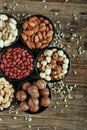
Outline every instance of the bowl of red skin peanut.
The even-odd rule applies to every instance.
[[[23,24],[22,27],[21,39],[22,41],[29,49],[34,50],[40,50],[46,48],[50,45],[53,40],[55,36],[55,29],[53,24],[51,20],[47,17],[46,16],[37,14],[38,15],[33,15],[28,18],[27,19]]]
[[[8,80],[11,81],[17,81],[15,82],[19,81],[24,80],[28,77],[29,78],[33,71],[34,67],[34,60],[35,62],[33,55],[30,50],[29,51],[26,47],[17,45],[13,45],[5,49],[1,56],[0,63],[0,67],[2,75]]]

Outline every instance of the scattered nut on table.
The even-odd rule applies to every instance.
[[[5,14],[0,14],[0,48],[1,48],[11,45],[16,39],[16,38],[18,35],[17,21],[13,18],[10,17]]]
[[[59,50],[55,48],[51,49],[47,49],[38,57],[37,62],[37,66],[40,77],[40,78],[44,79],[48,81],[54,80],[58,80],[63,79],[68,72],[69,70],[68,71],[69,67],[69,63],[70,63],[69,59],[63,50]]]
[[[1,77],[0,80],[0,109],[1,111],[6,108],[8,108],[11,104],[12,100],[13,102],[14,94],[14,90],[12,85],[3,77]]]

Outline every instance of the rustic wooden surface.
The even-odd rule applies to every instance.
[[[68,106],[66,109],[64,106],[63,100],[58,98],[60,97],[57,95],[52,94],[52,98],[51,107],[54,105],[57,100],[59,103],[56,109],[48,108],[47,110],[40,114],[34,115],[29,115],[25,113],[20,111],[18,115],[13,114],[9,114],[9,112],[7,111],[0,112],[0,117],[3,121],[0,121],[0,130],[17,130],[21,129],[25,130],[29,130],[28,125],[31,125],[31,129],[34,130],[55,130],[53,129],[60,130],[87,130],[87,0],[69,0],[69,2],[65,3],[64,4],[64,0],[52,0],[56,2],[53,2],[49,0],[48,1],[50,2],[41,2],[25,0],[15,0],[18,4],[18,6],[15,11],[10,10],[9,13],[14,14],[20,13],[39,14],[43,14],[47,16],[48,16],[55,24],[57,20],[61,21],[62,26],[61,30],[66,34],[68,35],[70,32],[70,28],[74,27],[74,32],[82,36],[82,38],[79,44],[84,50],[85,48],[85,53],[81,55],[77,55],[76,58],[72,57],[71,58],[71,69],[69,75],[63,80],[65,84],[69,84],[72,85],[77,84],[77,87],[73,90],[72,94],[74,98],[73,100],[68,100]],[[3,4],[7,1],[8,5],[12,5],[13,0],[0,0],[0,10],[2,10],[3,8]],[[75,53],[77,49],[76,42],[71,43],[71,52],[67,52],[71,54],[71,55]],[[80,23],[75,25],[70,21],[72,21],[72,14],[76,14]],[[31,122],[27,121],[24,120],[26,116],[30,116],[32,117],[32,121]],[[68,22],[72,23],[72,26],[71,24],[67,30],[66,26]],[[76,77],[73,73],[73,70],[76,70],[77,74]],[[44,9],[44,5],[46,5],[47,9]],[[15,120],[13,119],[16,115],[17,119]],[[54,15],[55,13],[57,11],[58,15]],[[4,12],[8,12],[5,9],[4,10]],[[67,45],[67,41],[65,41],[66,43]]]

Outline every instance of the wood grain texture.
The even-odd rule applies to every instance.
[[[48,108],[47,110],[40,114],[35,115],[31,115],[32,119],[32,122],[26,121],[24,120],[26,116],[30,116],[29,115],[25,113],[20,111],[18,115],[13,114],[9,114],[9,112],[7,111],[0,112],[0,117],[4,121],[0,122],[0,130],[17,130],[21,129],[26,130],[30,130],[30,128],[28,128],[28,124],[32,126],[32,130],[38,130],[38,128],[41,130],[55,130],[56,127],[56,130],[87,130],[87,0],[69,0],[69,2],[64,4],[64,0],[53,0],[49,0],[45,3],[36,1],[22,0],[15,0],[19,5],[16,9],[16,11],[9,10],[11,11],[8,13],[15,14],[21,13],[34,14],[43,14],[47,16],[55,23],[59,20],[60,21],[62,26],[61,31],[65,33],[68,37],[71,33],[70,29],[73,28],[75,33],[78,35],[82,36],[82,39],[79,44],[84,50],[85,48],[85,53],[81,55],[77,55],[77,47],[78,47],[74,41],[71,45],[71,51],[68,51],[68,54],[73,55],[71,54],[76,54],[76,58],[71,57],[71,69],[69,75],[63,80],[65,84],[73,85],[77,83],[77,87],[73,90],[72,94],[74,98],[73,100],[68,100],[68,107],[66,108],[64,107],[64,103],[62,99],[59,98],[59,95],[52,94],[51,108]],[[0,10],[3,9],[3,4],[7,1],[8,5],[12,5],[13,0],[0,0]],[[72,22],[72,14],[76,14],[79,22],[77,23]],[[53,109],[52,106],[54,106],[56,102],[57,100],[59,103],[56,109]],[[76,77],[73,73],[73,70],[76,70],[77,74]],[[65,40],[63,44],[68,45],[67,40]],[[14,115],[15,116],[19,117],[15,120],[13,119]],[[55,12],[59,12],[57,16],[54,15]],[[67,25],[68,22],[70,22],[70,26],[68,28]],[[46,7],[48,8],[44,9],[44,5],[48,6]],[[4,13],[8,11],[4,9]],[[62,109],[63,113],[61,111]]]

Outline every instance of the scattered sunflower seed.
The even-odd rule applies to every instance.
[[[65,0],[65,3],[69,2],[67,1],[69,0]]]
[[[52,128],[56,130],[57,129],[55,125],[54,127]]]
[[[66,105],[65,103],[65,107],[68,107],[67,103]]]
[[[78,87],[77,86],[77,84],[74,84],[74,88]]]
[[[42,2],[46,2],[46,0],[42,0]]]
[[[14,120],[18,119],[16,118],[18,117],[13,117]]]
[[[74,54],[71,56],[75,58],[77,56]]]
[[[28,125],[28,128],[31,128],[31,125]]]
[[[45,5],[42,7],[45,9],[47,9],[47,6]]]
[[[39,128],[36,130],[41,130]]]
[[[32,117],[29,117],[28,120],[30,122],[32,122]]]
[[[68,27],[70,24],[70,22],[68,22],[67,25]]]
[[[74,75],[78,75],[77,74],[76,70],[73,71]]]
[[[58,12],[55,12],[54,15],[57,16],[58,14]]]
[[[2,118],[0,118],[0,122],[2,122]]]
[[[25,121],[29,120],[28,119],[27,115],[25,118]]]

